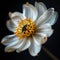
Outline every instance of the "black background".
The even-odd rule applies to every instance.
[[[32,3],[30,4],[34,4],[35,1],[41,2],[40,1],[46,4],[47,8],[54,7],[55,9],[58,13],[60,16],[60,4],[59,0],[0,0],[0,42],[2,38],[6,35],[12,34],[13,33],[9,31],[6,26],[6,21],[9,19],[8,14],[10,10],[12,12],[17,11],[22,12],[22,5],[27,2]],[[27,49],[26,51],[19,53],[19,54],[15,52],[9,53],[5,53],[4,50],[5,46],[0,43],[0,60],[52,60],[43,50],[42,48],[41,51],[38,56],[34,57],[32,57],[29,53]],[[60,56],[60,48],[59,50],[60,46],[60,19],[59,21],[60,17],[58,17],[58,19],[56,23],[53,27],[54,31],[53,35],[49,38],[48,39],[47,43],[43,45],[47,48],[47,49],[57,57],[60,58],[59,54]]]

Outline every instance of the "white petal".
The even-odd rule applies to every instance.
[[[39,32],[35,33],[40,36],[41,45],[42,44],[43,44],[47,42],[47,35],[43,33]]]
[[[13,42],[10,43],[12,44],[10,44],[5,48],[5,52],[12,52],[16,49],[12,48],[17,44],[18,44],[19,41],[17,40]]]
[[[39,35],[35,34],[33,37],[34,40],[37,45],[40,45],[40,41],[41,37]]]
[[[50,29],[51,27],[52,26],[48,23],[44,24],[43,24],[37,27],[38,30],[41,31],[39,30]]]
[[[44,29],[46,30],[41,30],[41,33],[47,34],[48,38],[49,37],[53,34],[53,29]]]
[[[16,27],[18,27],[11,21],[13,20],[8,20],[6,24],[8,29],[13,32],[14,32]]]
[[[18,45],[19,40],[16,39],[18,38],[15,38],[16,40],[12,42],[9,44],[8,43],[8,47],[14,47],[17,43]]]
[[[38,12],[38,17],[40,17],[47,9],[44,3],[41,2],[37,3],[39,2],[35,2],[35,7],[37,8]]]
[[[25,50],[30,47],[30,43],[31,45],[30,40],[24,40],[26,41],[22,44],[24,45],[22,45],[15,51],[18,53]]]
[[[4,51],[7,52],[11,52],[15,51],[15,49],[11,48],[9,48],[5,47]]]
[[[27,40],[25,46],[20,50],[23,51],[30,47],[31,43],[30,40]]]
[[[54,13],[50,19],[51,20],[49,20],[45,23],[49,23],[50,25],[54,25],[56,23],[58,16],[58,14],[59,13],[55,12]]]
[[[41,48],[41,43],[39,46],[34,39],[31,39],[31,46],[29,47],[29,51],[32,56],[35,56],[40,52]],[[37,39],[38,39],[38,38],[37,37]]]
[[[19,50],[20,48],[20,50],[25,46],[27,41],[26,38],[19,40],[19,43],[12,47],[15,49]]]
[[[13,52],[13,50],[15,50],[19,48],[19,47],[22,48],[25,42],[25,40],[18,40],[16,41],[15,41],[10,44],[5,48],[5,52]]]
[[[23,15],[26,16],[26,17],[31,19],[35,21],[37,18],[38,14],[37,10],[33,5],[29,4],[28,7],[25,3],[23,6]]]
[[[43,36],[41,39],[41,44],[45,44],[47,41],[47,36]]]
[[[54,8],[52,8],[48,9],[45,13],[44,11],[43,15],[40,16],[38,20],[35,21],[37,26],[41,26],[40,25],[45,23],[45,22],[49,20],[54,13]]]
[[[38,29],[37,33],[38,31],[39,35],[41,33],[45,34],[49,37],[53,34],[53,30],[50,26],[50,28]]]
[[[21,20],[23,20],[27,17],[23,16],[23,14],[19,12],[15,12],[13,13],[9,13],[9,15],[11,19],[13,22],[14,23],[17,25],[17,23]]]
[[[12,35],[8,35],[3,38],[1,42],[2,44],[7,45],[11,44],[12,42],[16,41],[16,38],[14,34]]]

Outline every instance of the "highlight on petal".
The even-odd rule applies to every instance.
[[[41,43],[39,46],[34,39],[31,39],[31,46],[29,48],[29,53],[33,56],[37,56],[41,49]],[[38,39],[38,38],[37,37],[37,39]]]
[[[33,35],[33,38],[36,44],[39,45],[40,45],[41,40],[40,42],[41,38],[38,34],[34,34],[36,35]]]
[[[30,4],[28,5],[24,4],[23,7],[23,15],[27,17],[28,18],[29,18],[34,21],[36,20],[38,16],[38,12],[36,8],[32,5]]]
[[[13,52],[15,49],[12,47],[17,46],[15,45],[19,43],[19,40],[15,40],[17,41],[12,42],[8,45],[5,47],[5,52]]]
[[[43,44],[47,42],[47,37],[49,37],[45,34],[40,32],[41,33],[37,32],[36,34],[40,36],[40,43]]]
[[[14,23],[17,25],[17,23],[21,20],[23,20],[27,17],[23,16],[23,14],[19,12],[12,12],[14,13],[9,13],[9,16],[13,22]]]
[[[16,27],[17,27],[16,24],[13,23],[12,20],[8,20],[6,23],[7,27],[10,31],[14,32]]]
[[[48,38],[49,37],[53,34],[53,29],[44,29],[46,30],[41,30],[41,33],[47,34]]]
[[[50,23],[48,24],[53,25],[56,23],[58,17],[58,13],[55,11],[53,15],[51,17],[46,23]]]
[[[51,27],[52,26],[48,23],[44,24],[43,24],[38,27],[37,26],[37,30],[38,30],[41,31],[39,30],[50,29]]]
[[[37,8],[38,12],[38,19],[47,9],[44,3],[41,2],[37,3],[39,2],[35,2],[35,7]]]
[[[38,18],[39,19],[35,21],[37,26],[41,26],[39,25],[43,24],[49,20],[54,13],[54,8],[50,8],[44,12],[43,15],[42,15]]]
[[[51,24],[44,24],[40,26],[37,30],[37,31],[40,35],[40,33],[46,34],[49,38],[53,33],[53,30],[51,26],[49,25]]]
[[[9,47],[16,49],[17,49],[21,46],[23,46],[23,45],[25,41],[26,40],[21,40],[23,39],[19,40],[19,42],[14,45],[9,45]]]
[[[8,45],[17,40],[17,39],[13,33],[12,35],[8,35],[3,38],[1,42],[2,44],[7,45]]]
[[[25,40],[23,44],[16,50],[17,53],[21,53],[20,52],[25,50],[30,47],[30,43],[31,45],[30,40],[31,39],[26,39],[28,40]]]

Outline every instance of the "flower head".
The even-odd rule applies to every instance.
[[[54,11],[54,8],[51,8],[47,9],[45,5],[43,5],[45,4],[41,2],[37,3],[39,2],[35,2],[35,7],[27,2],[27,3],[23,5],[23,13],[17,12],[10,13],[12,12],[9,13],[10,20],[7,21],[7,25],[8,29],[14,33],[15,34],[5,36],[2,40],[1,43],[5,45],[6,45],[5,50],[5,52],[12,52],[16,50],[17,53],[18,51],[18,53],[27,49],[28,49],[30,54],[33,56],[35,56],[40,52],[42,44],[46,43],[47,39],[47,38],[51,36],[53,32],[52,25],[54,25],[57,19],[58,14],[56,13],[58,12]]]

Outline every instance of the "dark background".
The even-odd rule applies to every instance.
[[[54,7],[55,9],[59,14],[60,16],[60,4],[59,0],[0,0],[0,42],[2,38],[6,35],[12,34],[12,32],[11,32],[7,29],[6,24],[7,19],[9,19],[8,15],[9,11],[14,12],[14,11],[18,11],[22,12],[22,5],[27,2],[32,3],[30,4],[34,4],[35,1],[41,2],[40,1],[46,4],[47,8]],[[38,56],[34,57],[32,57],[29,53],[27,49],[26,51],[19,53],[19,54],[15,52],[9,53],[5,53],[4,50],[5,46],[0,43],[0,60],[52,60],[44,51],[42,48],[41,51]],[[59,21],[60,17],[58,17],[58,19],[56,23],[53,27],[54,31],[55,30],[52,36],[49,38],[48,39],[47,43],[43,45],[47,48],[47,49],[57,57],[60,59],[60,19]]]

